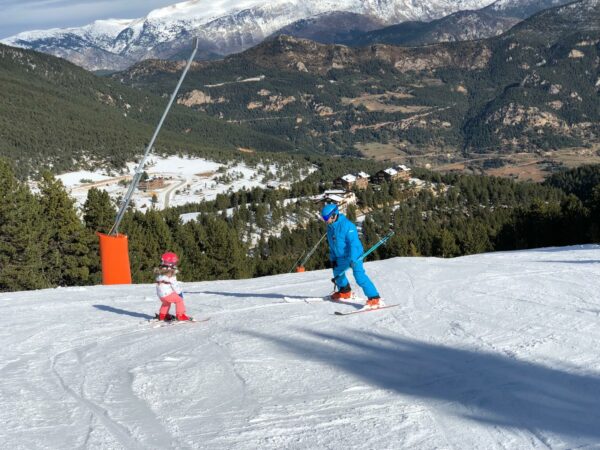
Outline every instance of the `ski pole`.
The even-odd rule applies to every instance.
[[[362,255],[358,257],[356,261],[360,261],[367,257],[368,255],[374,251],[379,247],[387,242],[395,233],[394,231],[390,231],[381,239],[369,249],[362,254]]]
[[[324,233],[319,240],[301,261],[300,265],[297,266],[298,261],[296,261],[296,262],[290,271],[290,273],[293,272],[293,271],[295,267],[297,272],[303,272],[304,270],[304,266],[308,260],[316,250],[323,240],[326,237],[327,233]]]

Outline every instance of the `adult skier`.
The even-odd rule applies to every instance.
[[[331,265],[333,269],[334,281],[338,290],[332,294],[332,300],[339,300],[351,298],[351,287],[345,273],[348,269],[352,268],[354,278],[368,299],[366,304],[370,307],[376,307],[383,306],[379,293],[365,272],[362,261],[358,258],[365,252],[358,236],[357,228],[345,215],[340,213],[336,204],[325,204],[321,211],[321,217],[327,224],[327,237],[329,245]]]

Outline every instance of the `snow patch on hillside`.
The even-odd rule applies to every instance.
[[[150,208],[163,209],[168,206],[176,206],[204,201],[214,200],[218,194],[230,193],[246,189],[289,186],[289,182],[276,179],[277,170],[275,165],[268,167],[260,165],[253,169],[241,163],[226,165],[200,158],[184,158],[176,156],[161,157],[153,156],[146,161],[145,172],[152,178],[165,178],[164,187],[144,191],[137,189],[132,198],[135,208],[143,210]],[[93,187],[107,191],[112,198],[122,197],[126,192],[138,163],[132,162],[127,164],[128,170],[121,174],[111,173],[101,170],[95,172],[85,171],[68,172],[57,176],[63,183],[80,208],[84,204],[89,190]],[[269,181],[265,181],[264,175],[260,173],[269,174]],[[152,198],[156,194],[157,203],[152,203]]]

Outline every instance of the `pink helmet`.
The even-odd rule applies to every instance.
[[[165,252],[161,257],[161,265],[171,267],[173,267],[177,265],[179,260],[178,256],[175,253],[171,252]]]

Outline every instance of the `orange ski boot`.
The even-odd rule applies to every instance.
[[[340,300],[350,299],[352,296],[352,292],[349,284],[347,286],[340,288],[339,291],[334,292],[331,296],[331,299],[335,301],[342,301]]]
[[[384,305],[382,304],[384,303],[380,302],[380,297],[372,297],[368,299],[366,303],[366,306],[370,308],[377,308]]]

